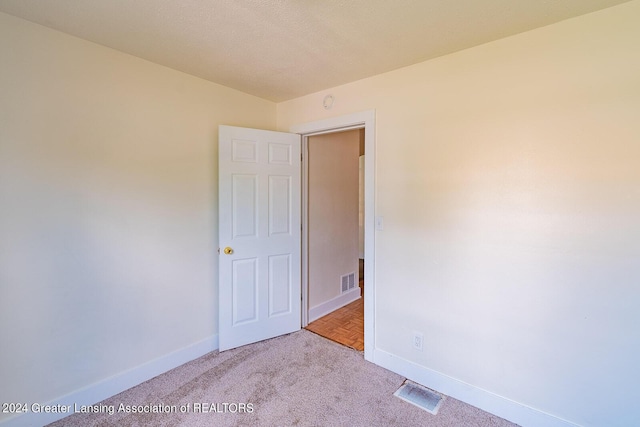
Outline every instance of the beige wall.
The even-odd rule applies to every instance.
[[[357,82],[278,104],[278,127],[286,131],[291,125],[371,109],[376,109],[376,215],[384,216],[384,229],[376,233],[376,347],[394,357],[536,409],[585,426],[640,424],[636,389],[640,287],[640,61],[640,1],[636,1]],[[424,352],[411,349],[411,333],[424,331]],[[333,110],[324,110],[321,101],[328,92],[336,98]]]
[[[338,133],[309,137],[309,305],[311,309],[341,295],[341,276],[352,273],[358,274],[358,182],[359,130],[354,130]]]
[[[0,265],[0,402],[45,402],[217,335],[217,125],[224,124],[273,129],[275,125],[275,104],[5,15],[0,13]]]
[[[358,213],[359,233],[359,258],[364,260],[364,256],[365,226],[365,172],[365,156],[360,154],[359,161],[359,208]]]

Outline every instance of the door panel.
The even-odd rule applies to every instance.
[[[290,277],[291,273],[291,254],[285,254],[283,255],[275,255],[269,257],[269,317],[284,315],[291,313],[292,278]]]
[[[237,326],[246,323],[258,320],[257,313],[258,313],[257,300],[258,296],[257,263],[257,258],[250,259],[232,260],[232,267],[233,272],[232,281],[233,313],[233,326]]]
[[[291,189],[292,185],[290,176],[269,176],[269,236],[280,235],[291,235],[292,218],[290,217],[291,213],[291,203],[292,193]]]
[[[250,175],[234,174],[232,177],[232,218],[233,238],[250,237],[257,238],[258,218],[258,201],[257,197],[258,187],[258,175]]]
[[[221,249],[219,257],[219,343],[221,351],[299,330],[301,325],[301,284],[300,181],[300,135],[225,126],[219,127],[219,244]],[[227,247],[232,249],[231,253],[224,253]]]

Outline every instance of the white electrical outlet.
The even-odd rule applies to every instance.
[[[419,351],[423,351],[424,337],[422,333],[414,331],[412,337],[412,345],[414,349]]]

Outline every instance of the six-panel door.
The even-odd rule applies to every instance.
[[[219,242],[220,246],[219,265],[219,343],[221,351],[299,330],[301,325],[300,288],[300,259],[301,253],[300,202],[300,135],[227,126],[219,126]]]

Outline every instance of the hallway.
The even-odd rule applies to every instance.
[[[306,329],[331,340],[360,351],[364,351],[364,297],[361,298],[309,324]]]
[[[361,298],[329,314],[310,323],[306,328],[308,330],[331,340],[360,351],[364,351],[364,260],[360,258],[359,265],[359,285],[361,289]]]

